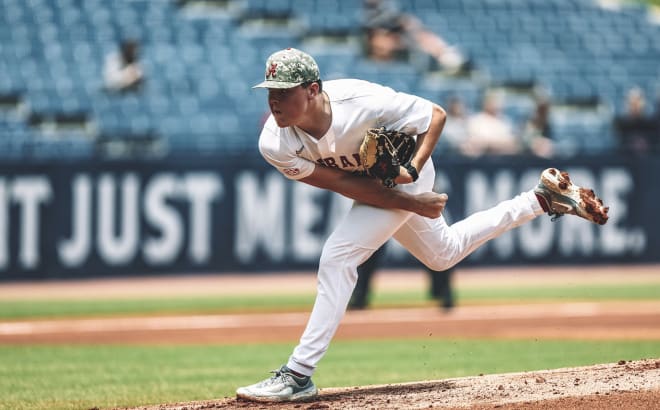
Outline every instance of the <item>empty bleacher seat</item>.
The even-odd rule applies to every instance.
[[[405,63],[372,63],[363,59],[361,45],[362,1],[321,0],[230,0],[224,18],[181,12],[178,0],[116,0],[3,0],[0,6],[0,94],[18,95],[33,115],[82,114],[89,116],[104,134],[115,132],[119,135],[157,133],[171,140],[175,151],[187,143],[206,151],[244,150],[255,142],[243,136],[258,134],[266,107],[264,94],[250,87],[262,79],[266,56],[283,47],[301,47],[316,57],[324,79],[355,77],[378,82],[442,103],[454,94],[460,96],[471,109],[478,109],[484,89],[493,85],[539,84],[551,90],[555,104],[592,102],[608,109],[595,114],[577,109],[569,115],[561,109],[556,121],[560,142],[569,151],[601,152],[613,143],[610,138],[599,136],[611,134],[610,117],[621,110],[626,91],[635,85],[645,88],[651,96],[660,83],[660,26],[649,21],[645,4],[624,3],[617,9],[607,9],[590,0],[414,0],[398,2],[403,10],[414,14],[430,29],[464,50],[484,77],[439,79]],[[119,40],[133,36],[142,44],[142,62],[146,75],[145,87],[136,95],[110,96],[103,91],[102,73],[105,55],[115,49]],[[0,147],[10,146],[5,135],[19,135],[32,142],[6,150],[11,153],[55,153],[62,147],[33,149],[41,138],[39,131],[29,127],[26,115],[22,126],[0,124]],[[527,103],[516,101],[505,107],[511,117],[524,118],[530,107]],[[251,17],[280,19],[275,26],[243,24]],[[69,142],[72,152],[94,154],[84,142]],[[323,37],[348,39],[342,42],[313,41]]]

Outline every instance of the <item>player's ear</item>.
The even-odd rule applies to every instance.
[[[308,94],[309,97],[312,98],[316,96],[319,92],[319,86],[318,82],[313,82],[306,87]]]

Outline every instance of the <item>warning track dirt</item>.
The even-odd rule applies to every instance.
[[[597,302],[457,307],[448,314],[436,308],[380,309],[348,312],[339,328],[336,339],[362,339],[397,336],[408,338],[430,337],[492,338],[579,339],[660,340],[660,301],[639,302]],[[120,317],[114,318],[68,319],[0,322],[0,343],[103,343],[107,344],[146,343],[154,344],[191,343],[236,343],[256,341],[296,341],[305,326],[309,313],[305,312],[181,316]]]

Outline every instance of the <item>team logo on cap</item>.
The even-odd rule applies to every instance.
[[[277,63],[271,63],[270,67],[266,70],[266,75],[265,73],[266,78],[272,78],[276,77]]]

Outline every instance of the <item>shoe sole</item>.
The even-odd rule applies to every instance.
[[[318,389],[307,392],[301,392],[293,395],[289,397],[267,396],[251,396],[237,393],[236,396],[239,399],[255,402],[271,403],[282,402],[297,402],[308,401],[312,400],[318,396]]]
[[[582,188],[577,186],[572,183],[567,172],[559,170],[555,168],[549,168],[544,171],[541,176],[541,182],[546,188],[567,198],[574,204],[574,208],[566,205],[565,210],[556,209],[562,213],[570,213],[575,212],[577,215],[600,225],[604,225],[607,221],[609,208],[603,206],[603,201],[597,197],[592,189]],[[555,205],[564,205],[559,203]]]

